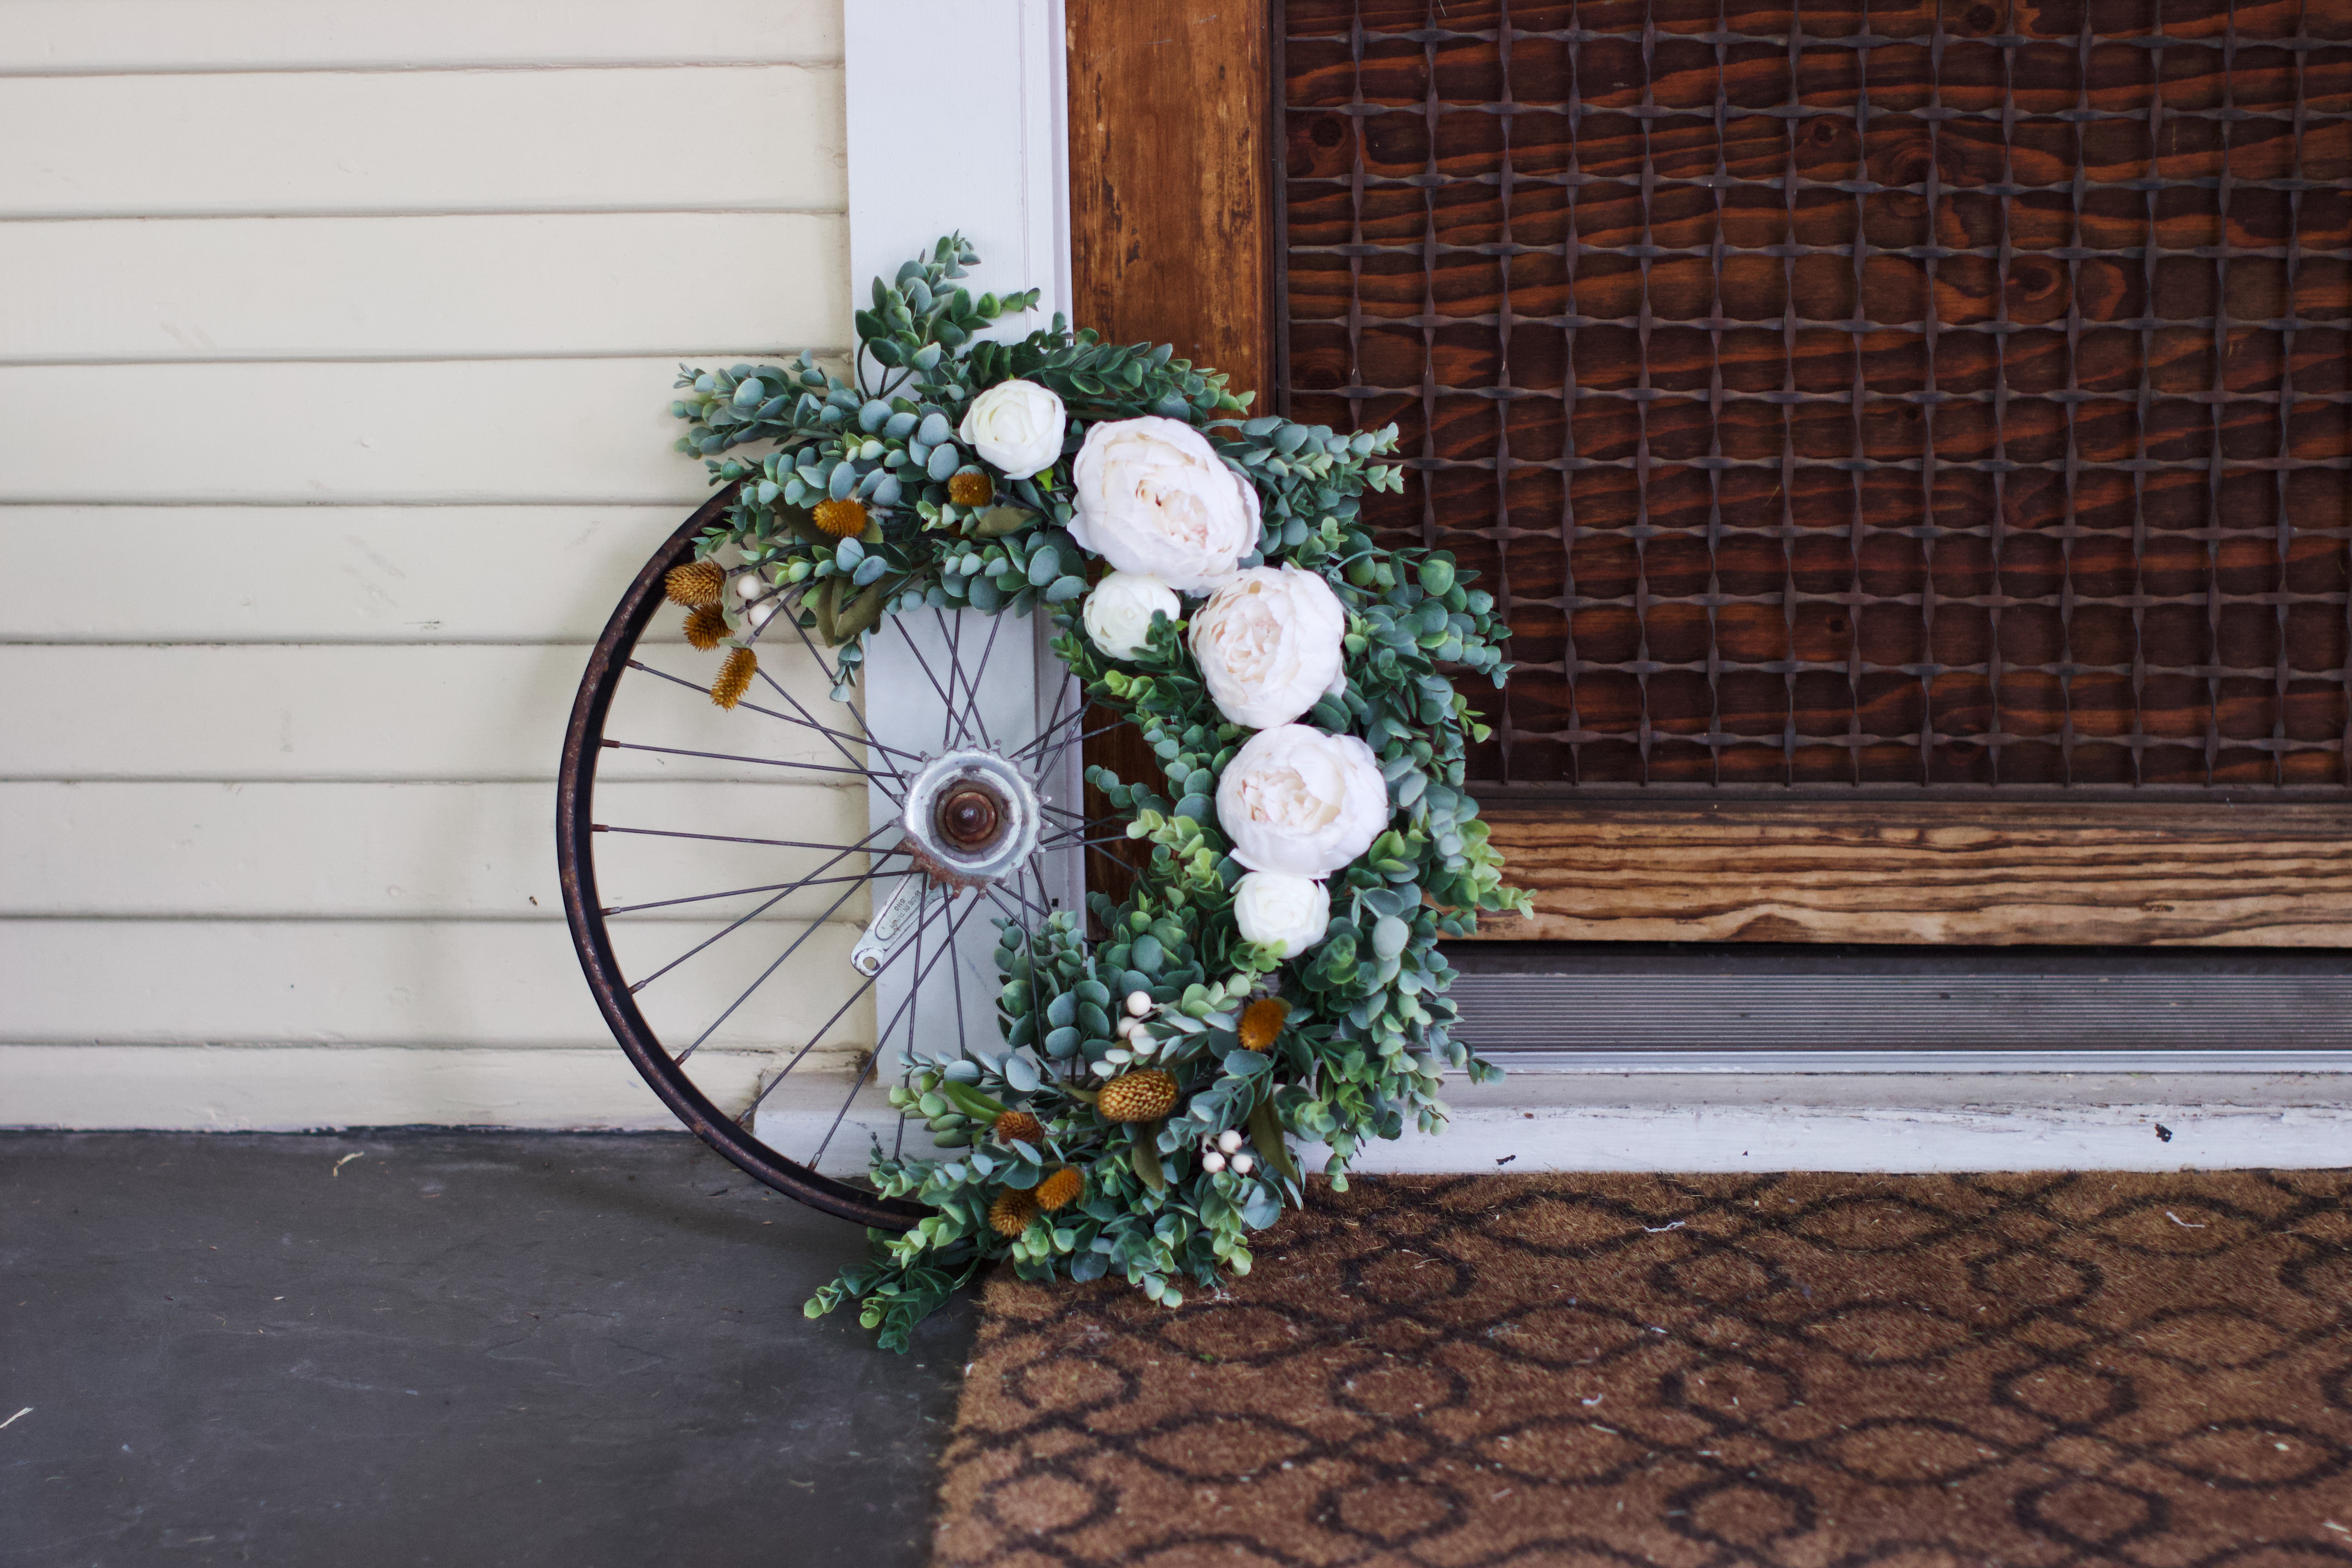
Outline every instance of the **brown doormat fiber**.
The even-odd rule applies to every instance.
[[[1964,1565],[2309,1568],[2352,1559],[2352,1182],[2346,1172],[2191,1174],[1597,1176],[1386,1179],[1321,1193],[1268,1236],[1252,1276],[1170,1312],[1114,1284],[1054,1288],[995,1279],[948,1456],[936,1560],[942,1565],[1392,1565],[1494,1568],[1506,1564],[1955,1568]]]

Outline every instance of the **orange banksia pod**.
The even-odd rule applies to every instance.
[[[1167,1115],[1173,1107],[1177,1097],[1177,1083],[1171,1075],[1161,1069],[1149,1068],[1122,1074],[1108,1080],[1099,1093],[1098,1108],[1105,1120],[1116,1122],[1153,1121]]]

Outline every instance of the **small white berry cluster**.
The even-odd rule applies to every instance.
[[[751,626],[759,626],[772,616],[777,606],[776,601],[769,596],[774,588],[756,567],[735,578],[734,586],[744,604],[743,616]]]
[[[1202,1169],[1212,1174],[1230,1169],[1237,1175],[1248,1175],[1255,1168],[1255,1157],[1244,1150],[1244,1136],[1239,1130],[1228,1129],[1203,1142],[1201,1156]]]
[[[1133,1063],[1150,1063],[1158,1054],[1162,1042],[1150,1032],[1148,1020],[1158,1009],[1148,993],[1139,990],[1130,993],[1124,1003],[1124,1013],[1114,1027],[1119,1044],[1105,1053],[1103,1059],[1094,1064],[1092,1070],[1098,1077],[1110,1078]]]

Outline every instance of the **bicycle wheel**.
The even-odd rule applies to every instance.
[[[996,1044],[996,922],[1033,925],[1079,900],[1079,865],[1120,826],[1086,819],[1076,763],[1085,716],[1074,686],[1024,620],[995,616],[970,626],[944,611],[887,616],[868,636],[865,676],[835,701],[834,664],[788,609],[769,616],[754,690],[729,710],[712,702],[709,657],[688,654],[662,584],[732,500],[730,487],[684,522],[640,572],[594,646],[573,707],[559,775],[558,853],[566,917],[593,994],[615,1037],[657,1095],[703,1141],[761,1182],[823,1210],[875,1226],[907,1229],[928,1211],[879,1194],[861,1177],[872,1142],[906,1154],[932,1152],[921,1121],[902,1119],[882,1086],[904,1079],[909,1049]]]

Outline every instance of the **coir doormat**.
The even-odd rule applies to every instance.
[[[1570,1176],[1372,1180],[1315,1199],[1267,1237],[1255,1274],[1169,1312],[1119,1286],[992,1285],[947,1463],[936,1559],[945,1568],[1086,1564],[1488,1567],[1508,1564],[1944,1568],[2128,1563],[2151,1568],[2313,1568],[2352,1561],[2352,1177],[2334,1172],[1937,1176]]]

